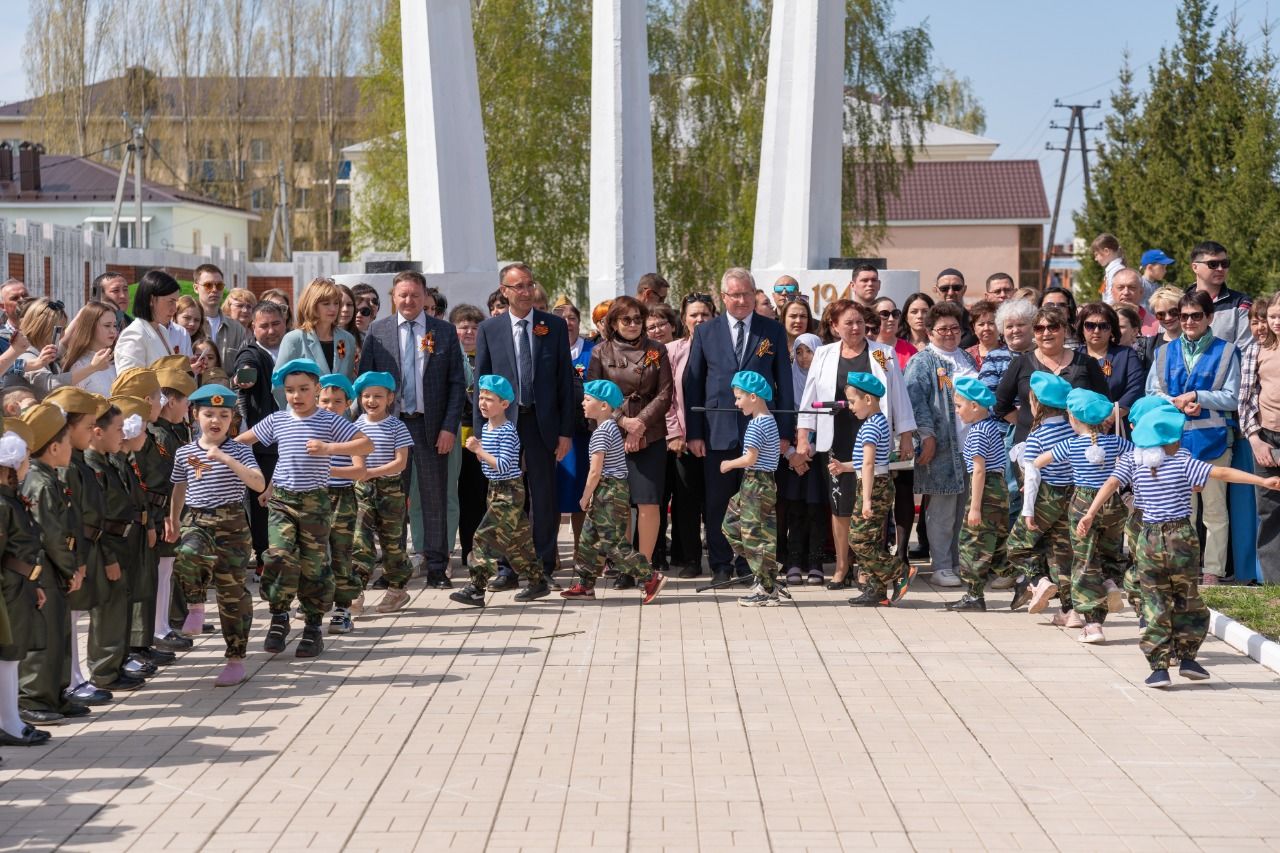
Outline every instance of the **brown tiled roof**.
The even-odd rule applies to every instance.
[[[35,204],[57,202],[82,202],[94,204],[114,201],[119,170],[92,161],[71,156],[55,155],[42,155],[40,167],[42,189],[38,192],[20,192],[18,181],[0,181],[0,203]],[[144,203],[153,204],[192,203],[232,210],[240,209],[205,196],[144,179],[142,193]],[[132,176],[126,182],[123,196],[124,204],[131,204],[134,199]],[[14,162],[15,171],[20,167],[15,151]]]
[[[280,104],[296,104],[301,100],[320,97],[322,77],[283,78],[279,77],[249,77],[244,79],[245,114],[250,118],[278,116]],[[197,116],[224,116],[231,108],[228,101],[235,90],[236,79],[224,77],[201,77],[190,80],[191,114]],[[182,113],[181,77],[153,76],[145,83],[154,95],[153,114],[159,117],[178,118]],[[91,84],[88,92],[92,111],[110,114],[111,118],[117,118],[127,95],[128,77],[122,76]],[[344,117],[354,117],[360,113],[359,77],[344,77],[339,79],[337,114]],[[0,118],[19,118],[31,115],[37,108],[39,99],[29,99],[0,106]]]
[[[1038,161],[1033,160],[967,161],[920,162],[904,175],[899,193],[888,200],[886,218],[888,222],[974,220],[1017,220],[1030,222],[1049,218],[1050,213]]]

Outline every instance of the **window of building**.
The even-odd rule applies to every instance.
[[[122,216],[119,221],[119,245],[124,248],[134,248],[139,246],[136,237],[135,218]],[[84,219],[84,226],[105,236],[110,234],[111,222],[111,217],[97,216]],[[143,235],[147,240],[147,245],[150,245],[150,226],[153,218],[144,215],[143,220]]]
[[[300,211],[309,210],[311,207],[311,200],[312,192],[311,188],[305,187],[297,187],[295,194],[295,209]]]
[[[266,251],[266,242],[264,238],[256,236],[251,238],[251,254],[254,259],[260,260],[264,258]]]
[[[271,191],[267,188],[258,188],[252,190],[250,194],[250,209],[254,211],[260,211],[272,206]]]
[[[1041,288],[1041,273],[1042,275],[1044,229],[1042,225],[1019,226],[1019,272],[1018,283],[1020,287]]]
[[[293,162],[311,162],[313,158],[313,147],[312,140],[307,138],[295,138],[293,141]]]
[[[349,187],[337,187],[335,191],[334,200],[334,206],[336,210],[346,210],[350,208],[350,191]]]
[[[270,159],[270,144],[269,140],[263,139],[250,139],[250,160],[257,162],[266,161]]]

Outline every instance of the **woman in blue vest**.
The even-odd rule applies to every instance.
[[[1181,298],[1179,305],[1182,335],[1156,351],[1146,385],[1146,393],[1170,399],[1187,417],[1182,444],[1196,459],[1221,466],[1229,466],[1238,410],[1241,372],[1240,354],[1235,345],[1214,336],[1211,330],[1214,303],[1206,293],[1192,290]],[[1216,584],[1225,575],[1229,533],[1226,482],[1210,480],[1198,495],[1205,532],[1202,585]]]

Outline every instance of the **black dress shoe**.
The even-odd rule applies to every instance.
[[[136,657],[131,657],[124,662],[121,668],[122,673],[135,678],[146,678],[154,676],[158,671],[156,666]]]
[[[172,652],[153,647],[149,647],[144,653],[145,659],[158,666],[168,665],[175,662],[177,656]],[[206,629],[205,633],[209,632]]]
[[[43,731],[27,724],[19,736],[12,735],[0,729],[0,746],[35,746],[43,744],[49,740],[51,736],[49,732]]]
[[[91,712],[89,707],[75,702],[66,702],[60,710],[60,712],[64,718],[77,718],[89,716]]]
[[[389,588],[389,582],[385,574],[380,576],[369,587],[376,590],[384,590]]]
[[[426,588],[433,589],[451,589],[453,585],[445,572],[440,570],[436,570],[428,573],[426,579]]]
[[[177,652],[190,650],[193,646],[193,641],[172,631],[163,638],[156,638],[154,641],[154,647],[158,650],[173,652]]]
[[[690,579],[699,577],[702,573],[700,567],[691,565],[686,565],[679,570],[677,577],[683,579]]]
[[[121,672],[116,679],[105,686],[104,690],[119,692],[125,692],[135,690],[146,684],[144,679],[132,677]]]
[[[53,711],[20,709],[19,714],[22,721],[32,726],[56,726],[65,724],[68,720],[63,714]]]
[[[619,574],[612,585],[612,589],[617,590],[635,589],[636,583],[634,576],[626,574]]]
[[[731,579],[730,573],[726,570],[717,570],[712,573],[712,585],[716,585],[728,583]]]
[[[535,583],[531,583],[523,590],[517,593],[514,597],[515,601],[525,602],[530,601],[548,596],[551,591],[549,586],[545,580]]]
[[[109,691],[99,688],[89,682],[87,682],[63,693],[64,700],[71,701],[90,706],[102,705],[111,702],[114,698]]]
[[[518,577],[513,574],[500,573],[488,583],[487,590],[491,592],[499,592],[506,591],[517,588],[519,585]]]

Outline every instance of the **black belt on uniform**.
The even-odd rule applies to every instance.
[[[13,555],[9,555],[4,557],[2,564],[4,569],[14,572],[33,582],[37,580],[42,572],[42,568],[39,564],[33,565],[28,563]]]
[[[415,420],[423,418],[425,414],[418,412],[412,413],[401,413],[398,417],[402,420]]]
[[[102,530],[110,535],[120,537],[127,537],[133,525],[133,522],[126,522],[104,519],[102,525]]]
[[[83,526],[83,534],[85,538],[94,543],[98,542],[102,534],[102,529],[86,523]]]
[[[154,492],[148,492],[146,496],[151,506],[161,509],[167,509],[170,499],[170,495]]]

